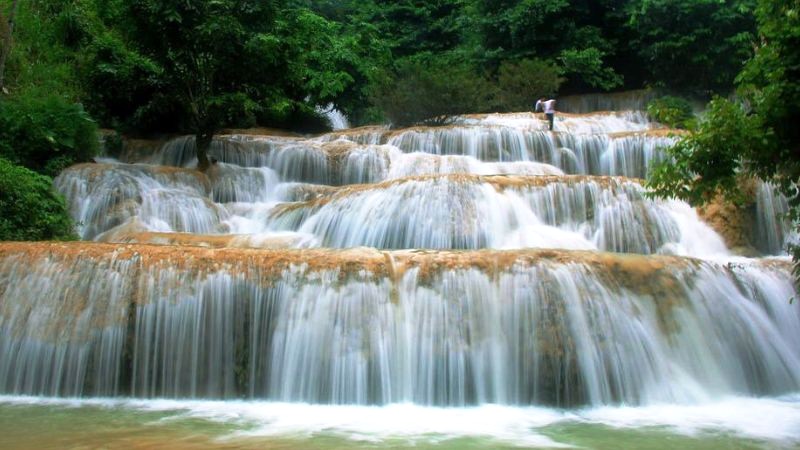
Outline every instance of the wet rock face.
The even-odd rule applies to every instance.
[[[752,231],[755,225],[746,207],[736,205],[721,198],[717,198],[707,205],[698,208],[699,213],[703,220],[722,236],[727,246],[731,248],[751,254],[756,253],[752,240]]]

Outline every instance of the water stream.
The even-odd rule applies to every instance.
[[[784,245],[795,238],[782,217],[786,203],[769,185],[760,185],[752,213],[752,243],[761,258],[735,257],[720,234],[686,203],[647,197],[640,180],[677,137],[649,123],[641,113],[560,114],[552,134],[534,114],[465,116],[450,127],[392,130],[376,127],[342,130],[316,137],[229,135],[217,137],[210,151],[218,161],[206,175],[196,171],[192,138],[176,138],[150,152],[128,151],[101,163],[72,166],[56,178],[85,243],[0,243],[0,446],[18,448],[89,446],[167,448],[393,448],[398,447],[473,448],[524,447],[663,448],[665,442],[695,448],[755,448],[800,446],[800,308],[788,301],[796,294]],[[54,424],[47,431],[29,433],[41,421]]]

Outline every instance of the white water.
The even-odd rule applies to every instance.
[[[800,335],[800,311],[786,301],[794,293],[785,269],[744,263],[734,266],[661,258],[604,257],[567,253],[552,261],[548,253],[474,254],[468,268],[446,269],[435,254],[356,252],[309,255],[286,267],[257,263],[251,257],[287,257],[282,253],[229,254],[163,257],[140,268],[140,256],[122,256],[123,246],[101,257],[53,257],[34,261],[24,255],[6,257],[0,265],[0,328],[8,338],[0,344],[0,389],[7,393],[54,395],[131,395],[148,397],[230,398],[240,396],[285,401],[342,404],[387,404],[410,401],[416,404],[462,406],[487,403],[567,406],[616,404],[697,403],[728,395],[780,394],[800,390],[800,360],[793,344]],[[341,256],[348,271],[313,269],[310,265]],[[121,370],[127,354],[130,358],[130,387],[124,387]],[[63,295],[48,295],[58,285]],[[496,270],[473,268],[476,263]],[[214,268],[205,267],[210,257]]]
[[[338,436],[352,441],[376,444],[385,441],[397,443],[399,439],[413,446],[463,438],[483,438],[495,443],[531,448],[573,448],[548,432],[550,427],[562,425],[599,425],[620,429],[638,430],[651,428],[680,435],[697,437],[727,434],[743,438],[766,441],[774,446],[791,446],[800,443],[800,394],[773,399],[732,397],[699,405],[655,405],[644,407],[607,407],[566,411],[546,408],[524,408],[493,405],[465,408],[435,408],[406,404],[398,404],[381,407],[312,405],[299,403],[269,403],[265,402],[102,399],[86,400],[0,396],[0,405],[21,405],[66,408],[99,408],[123,411],[160,412],[170,414],[156,426],[182,419],[198,419],[238,426],[242,429],[220,437],[222,442],[235,446],[237,439],[262,437],[279,438],[311,438],[315,436]]]
[[[240,242],[273,243],[284,239],[287,231],[298,233],[284,242],[300,246],[374,246],[380,248],[558,248],[713,257],[728,254],[721,240],[683,204],[646,200],[636,182],[616,181],[606,188],[590,178],[581,183],[560,181],[557,177],[537,189],[506,189],[481,179],[466,183],[445,179],[415,182],[407,177],[458,174],[490,175],[505,174],[530,177],[529,184],[539,175],[561,175],[565,172],[643,176],[651,165],[663,158],[661,150],[675,138],[640,134],[650,127],[642,114],[606,113],[587,116],[566,116],[560,120],[561,133],[543,131],[542,121],[528,113],[469,117],[454,127],[393,132],[372,128],[317,138],[230,136],[215,141],[211,151],[219,160],[206,177],[193,171],[140,164],[83,165],[66,171],[56,179],[56,187],[65,194],[83,239],[139,241],[132,233],[153,232],[190,233],[209,235],[242,235]],[[182,138],[170,142],[145,162],[182,166],[193,166],[193,140]],[[328,184],[399,182],[351,194],[295,184],[299,181]],[[280,203],[317,200],[321,197],[335,198],[320,210],[300,204],[287,217]],[[385,145],[357,143],[385,141]]]
[[[206,175],[196,172],[192,138],[175,139],[151,156],[74,167],[59,175],[55,185],[66,197],[82,238],[127,244],[98,250],[87,243],[36,247],[0,246],[0,393],[44,396],[40,398],[3,397],[0,403],[89,406],[171,411],[178,415],[245,424],[237,436],[338,435],[357,440],[430,440],[480,436],[519,446],[559,446],[546,430],[559,424],[632,428],[665,427],[677,434],[727,433],[784,445],[800,444],[800,353],[800,309],[787,301],[795,295],[788,263],[732,257],[722,240],[686,203],[647,199],[639,182],[675,138],[656,131],[641,113],[607,113],[584,116],[558,115],[554,134],[545,130],[541,118],[527,114],[467,116],[449,128],[392,131],[376,127],[341,131],[318,137],[225,136],[215,141],[210,152],[219,160]],[[757,235],[762,250],[777,254],[791,237],[779,215],[786,201],[762,186],[758,200]],[[366,247],[355,250],[245,251],[238,248]],[[139,397],[147,400],[54,400],[50,396]],[[127,243],[187,243],[166,249]],[[675,255],[682,257],[638,257],[629,253]],[[452,249],[492,249],[478,252],[445,252]],[[229,248],[211,252],[196,246]],[[557,249],[537,253],[527,248]]]
[[[692,209],[680,202],[657,202],[646,199],[640,185],[624,180],[578,179],[556,178],[541,186],[524,184],[532,179],[511,179],[512,185],[504,186],[506,178],[437,177],[431,178],[406,179],[380,188],[344,192],[321,206],[313,201],[284,212],[279,210],[272,214],[271,226],[280,229],[294,230],[318,236],[325,246],[344,248],[358,246],[394,249],[411,248],[458,249],[496,248],[507,249],[532,247],[545,248],[587,249],[648,254],[665,253],[695,256],[711,256],[728,254],[723,241],[708,227],[702,223]],[[521,186],[513,185],[514,180],[521,182]]]
[[[488,248],[507,249],[533,247],[538,248],[590,249],[648,254],[663,253],[701,257],[713,257],[728,254],[723,241],[685,204],[673,201],[655,201],[645,198],[639,183],[624,180],[548,178],[544,184],[528,174],[538,172],[559,173],[531,163],[498,164],[466,161],[465,170],[477,168],[476,172],[523,173],[522,177],[508,179],[492,177],[397,178],[395,183],[350,191],[323,190],[294,183],[281,183],[278,175],[269,168],[245,168],[219,163],[208,178],[188,170],[161,171],[145,165],[87,165],[65,171],[55,183],[67,196],[73,216],[81,225],[79,231],[83,239],[120,239],[114,227],[126,230],[210,234],[256,235],[265,238],[291,231],[312,239],[302,239],[302,246],[321,245],[332,247],[372,246],[379,248]],[[419,164],[406,165],[401,175],[424,172]],[[311,199],[286,210],[281,203]],[[441,167],[441,173],[459,172]]]

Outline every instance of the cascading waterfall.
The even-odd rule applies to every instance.
[[[409,401],[422,404],[458,406],[483,403],[577,405],[700,401],[714,394],[767,395],[800,389],[800,360],[791,341],[800,331],[800,312],[785,300],[794,292],[783,265],[752,264],[730,268],[714,263],[668,257],[616,256],[592,253],[526,251],[459,253],[382,252],[365,250],[300,253],[183,249],[178,256],[167,248],[45,244],[36,247],[8,244],[0,246],[3,344],[0,351],[0,389],[7,393],[45,395],[120,395],[203,398],[245,397],[333,404],[383,404]],[[45,295],[55,285],[64,287],[60,296]]]
[[[776,191],[773,185],[766,183],[760,183],[757,189],[755,224],[755,243],[759,250],[767,254],[780,254],[786,251],[789,244],[798,242],[798,236],[792,230],[791,222],[788,216],[789,211],[787,198]]]
[[[86,243],[0,243],[0,394],[51,397],[246,400],[260,404],[371,405],[373,415],[402,404],[467,410],[492,404],[520,412],[545,406],[597,412],[604,408],[708,405],[731,398],[778,399],[800,392],[800,308],[788,302],[795,294],[788,257],[748,258],[733,256],[718,233],[684,202],[647,197],[641,180],[677,138],[676,132],[659,128],[638,111],[581,115],[557,114],[555,131],[549,133],[540,117],[526,113],[464,116],[447,127],[392,130],[381,127],[346,129],[315,137],[230,134],[216,137],[209,152],[216,161],[206,173],[197,172],[193,137],[174,138],[154,148],[137,144],[113,159],[70,167],[55,180]],[[764,184],[756,198],[754,240],[764,254],[781,254],[793,238],[782,216],[787,202]]]
[[[551,134],[529,115],[499,115],[476,118],[444,128],[418,128],[396,131],[372,128],[350,130],[309,139],[292,137],[227,135],[218,137],[212,144],[208,154],[222,162],[244,167],[268,167],[279,173],[284,180],[338,185],[381,180],[388,163],[376,160],[382,158],[403,164],[403,154],[421,153],[453,158],[466,158],[486,163],[493,162],[511,163],[530,162],[549,164],[567,173],[580,174],[644,177],[649,167],[663,159],[661,150],[674,142],[676,132],[651,128],[647,123],[639,123],[636,116],[604,114],[597,116],[570,116],[558,121],[561,132]],[[180,167],[192,167],[196,162],[193,137],[182,137],[167,142],[156,155],[143,158],[137,154],[130,155],[124,162],[144,162]]]
[[[311,233],[321,238],[326,247],[366,246],[389,249],[417,248],[454,249],[549,247],[598,250],[650,254],[676,251],[676,247],[693,237],[706,243],[699,248],[683,248],[698,254],[726,253],[724,243],[713,231],[702,223],[692,211],[675,202],[654,202],[645,198],[643,190],[637,183],[615,178],[482,176],[460,176],[407,178],[376,185],[363,185],[343,189],[332,195],[305,202],[287,204],[277,209],[272,218],[273,228]]]
[[[665,94],[657,90],[647,89],[614,93],[587,94],[562,97],[558,99],[558,110],[571,113],[589,113],[597,111],[613,111],[626,110],[645,111],[648,102]]]

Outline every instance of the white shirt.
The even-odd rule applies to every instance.
[[[555,112],[555,105],[556,101],[552,99],[543,102],[540,100],[536,102],[535,108],[537,112],[540,108],[540,104],[543,108],[543,110],[545,114],[554,114]]]

